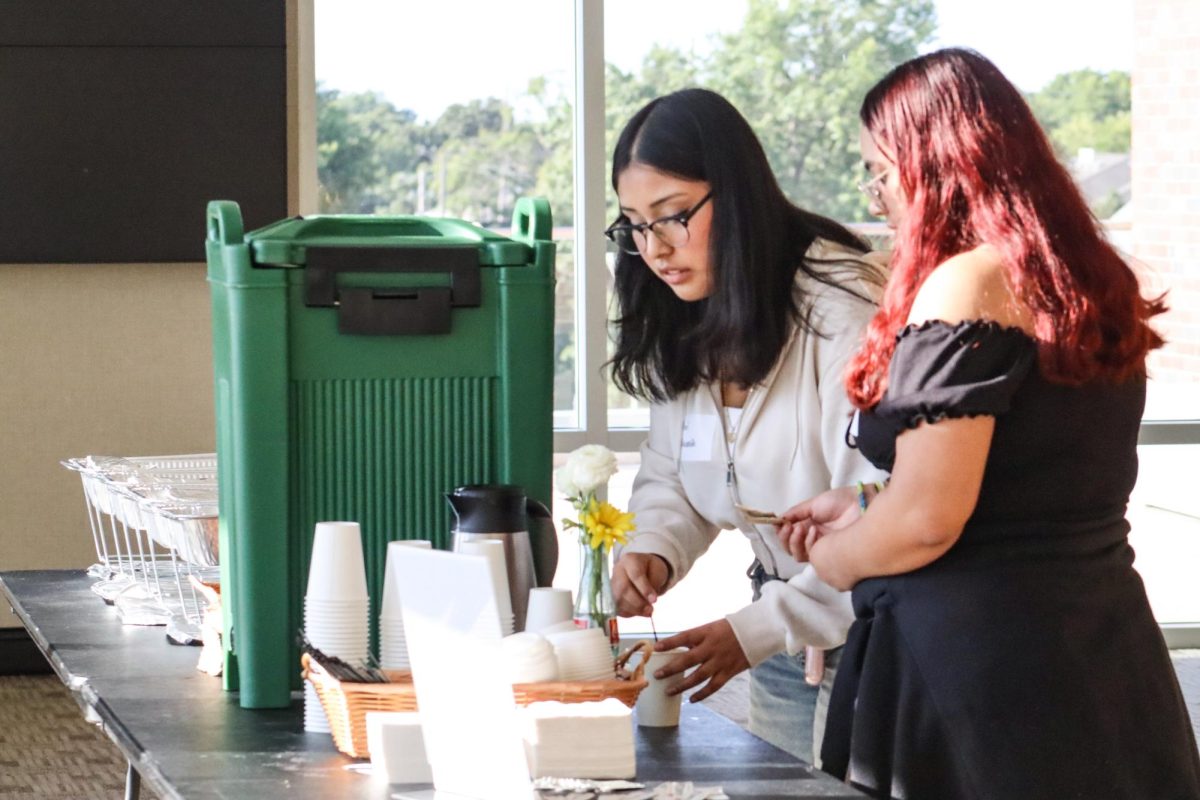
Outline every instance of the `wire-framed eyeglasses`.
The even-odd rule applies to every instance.
[[[687,210],[648,222],[634,224],[617,220],[605,230],[605,236],[616,244],[619,249],[629,254],[643,254],[647,244],[647,231],[651,232],[662,242],[673,249],[686,245],[690,237],[688,222],[712,197],[711,190],[695,205]]]
[[[870,199],[879,202],[883,202],[883,183],[891,171],[891,167],[871,177],[871,179],[856,184],[857,189]]]

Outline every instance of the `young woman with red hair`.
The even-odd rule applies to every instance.
[[[850,441],[877,466],[893,473],[882,492],[859,487],[833,490],[788,510],[780,542],[835,588],[853,588],[855,615],[833,692],[822,753],[825,768],[877,797],[964,800],[968,798],[1200,798],[1200,757],[1172,665],[1133,562],[1124,512],[1137,470],[1136,444],[1145,395],[1146,354],[1163,342],[1147,324],[1165,305],[1142,297],[1134,274],[1107,242],[1019,93],[990,62],[972,51],[949,49],[918,57],[895,68],[867,95],[861,111],[863,152],[873,212],[886,217],[896,234],[892,276],[863,346],[850,363],[846,386],[859,411]]]

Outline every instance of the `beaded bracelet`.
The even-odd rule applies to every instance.
[[[865,512],[868,505],[868,499],[866,495],[864,482],[858,481],[856,484],[856,494],[860,511]],[[885,489],[885,484],[878,481],[873,482],[877,495]]]

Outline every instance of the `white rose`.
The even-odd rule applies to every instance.
[[[560,492],[568,498],[574,498],[580,494],[579,488],[573,483],[571,476],[571,470],[569,466],[565,464],[554,472],[554,481]]]
[[[570,453],[565,464],[555,472],[555,479],[559,490],[569,497],[584,495],[601,487],[617,472],[617,460],[612,451],[601,445],[586,445]]]

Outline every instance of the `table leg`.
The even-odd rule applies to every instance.
[[[127,763],[127,775],[125,793],[125,800],[139,800],[140,795],[141,781],[140,775],[131,763]]]

